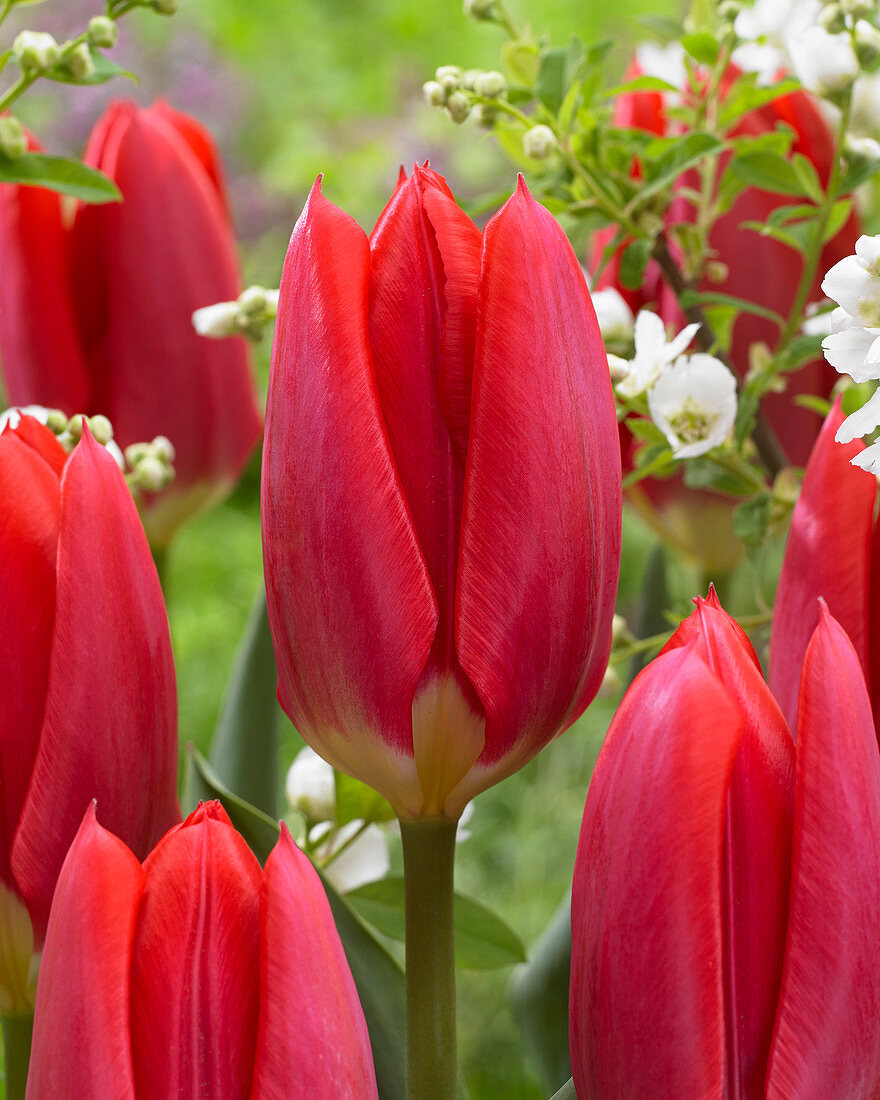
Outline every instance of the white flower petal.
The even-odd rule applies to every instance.
[[[649,310],[640,310],[635,320],[634,329],[634,334],[636,357],[653,358],[665,348],[666,340],[665,328],[661,318],[655,313]]]
[[[688,356],[682,356],[664,370],[648,392],[648,404],[651,417],[664,433],[677,458],[694,457],[705,453],[724,442],[735,421],[737,408],[736,379],[730,370],[716,358],[703,352]]]
[[[871,294],[873,280],[871,274],[860,264],[856,255],[850,255],[839,261],[826,273],[821,285],[823,293],[844,308],[850,316],[859,321],[864,321],[860,313],[860,306],[865,297]],[[880,283],[876,289],[880,292]]]
[[[606,342],[611,339],[624,340],[630,339],[634,332],[634,319],[632,311],[622,295],[613,286],[592,293],[592,301],[601,333]]]
[[[666,47],[649,42],[642,42],[636,48],[636,61],[643,74],[664,80],[678,88],[686,87],[688,78],[684,59],[686,54],[680,42],[670,42]]]
[[[867,363],[867,358],[875,341],[875,337],[862,327],[856,326],[828,335],[822,342],[822,348],[826,359],[838,372],[848,374],[858,383],[880,376],[877,365]]]
[[[307,746],[298,753],[286,776],[285,789],[287,800],[292,808],[304,814],[312,820],[322,822],[335,820],[336,807],[335,780],[333,767]]]
[[[854,439],[866,436],[880,426],[880,390],[876,390],[864,405],[849,416],[842,422],[835,435],[836,442],[847,443]]]
[[[237,301],[231,302],[222,302],[203,307],[194,311],[191,318],[193,326],[199,335],[212,338],[223,338],[238,334],[239,330],[237,319],[239,308]]]
[[[857,466],[875,475],[880,476],[880,443],[875,443],[866,448],[853,458],[850,461],[852,465]]]
[[[786,46],[796,75],[808,90],[821,95],[848,87],[859,73],[860,69],[849,33],[832,35],[816,24],[794,33],[786,35]]]
[[[873,236],[861,235],[856,242],[855,251],[858,261],[862,267],[872,275],[880,275],[880,235]]]
[[[670,363],[686,349],[701,326],[700,323],[690,323],[667,345],[666,354],[666,362]]]
[[[389,843],[385,832],[377,825],[371,824],[337,856],[323,868],[323,872],[340,893],[346,893],[385,876],[390,868]],[[319,850],[319,858],[326,858],[345,844],[363,825],[363,820],[353,820],[334,833],[331,851]]]

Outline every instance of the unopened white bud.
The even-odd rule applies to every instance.
[[[444,87],[438,81],[426,81],[423,86],[423,94],[424,98],[429,105],[435,107],[442,107],[446,104],[447,93]]]
[[[114,433],[112,425],[110,421],[106,416],[98,414],[89,418],[88,422],[90,430],[96,441],[105,446],[108,444],[113,437]]]
[[[818,18],[818,23],[826,33],[834,35],[841,33],[846,29],[846,17],[843,9],[839,3],[831,3],[822,8]]]
[[[48,410],[46,421],[46,427],[58,437],[68,431],[69,425],[68,419],[62,411],[57,409]]]
[[[846,14],[858,19],[868,17],[873,14],[876,6],[874,0],[841,0],[841,7]]]
[[[609,665],[606,669],[597,694],[599,698],[607,700],[615,698],[619,695],[622,689],[622,682],[620,677],[616,670],[613,666]]]
[[[612,622],[612,648],[615,649],[633,642],[633,638],[625,618],[618,614],[614,614]]]
[[[247,288],[240,294],[237,302],[239,309],[249,317],[255,318],[264,316],[267,309],[266,289],[255,285]]]
[[[471,109],[470,101],[465,93],[458,91],[454,91],[449,95],[446,105],[447,110],[453,122],[460,123],[464,122],[467,118]]]
[[[146,454],[136,467],[135,480],[138,487],[147,492],[159,492],[167,486],[172,478],[172,471],[159,457],[152,454]]]
[[[70,420],[68,430],[71,437],[74,441],[79,441],[82,435],[83,422],[85,418],[82,414],[75,414]]]
[[[132,469],[137,466],[149,452],[149,444],[140,442],[132,444],[125,448],[124,455],[126,461]]]
[[[20,122],[14,116],[0,116],[0,152],[10,159],[15,159],[21,156],[27,151],[28,143]]]
[[[20,32],[13,42],[12,55],[25,73],[42,73],[54,68],[59,59],[59,48],[55,39],[51,34],[44,32],[25,31]]]
[[[474,90],[477,95],[492,99],[500,97],[506,90],[507,85],[505,77],[499,72],[495,71],[489,71],[481,74],[474,82]]]
[[[65,66],[73,78],[78,81],[85,81],[95,73],[95,66],[88,45],[84,43],[79,43],[68,53],[65,59]]]
[[[468,91],[474,91],[477,80],[483,75],[483,70],[477,69],[467,69],[462,74],[460,81],[461,88]]]
[[[547,125],[539,124],[531,128],[524,133],[522,141],[524,153],[532,159],[543,160],[550,156],[555,150],[557,146],[557,140],[552,130]]]
[[[459,88],[462,74],[461,69],[457,66],[441,66],[436,69],[435,76],[436,81],[440,84],[447,93],[453,92]]]
[[[90,44],[98,48],[113,48],[118,42],[118,30],[116,22],[111,18],[101,15],[92,17],[88,26],[88,39]]]
[[[488,20],[493,18],[496,0],[463,0],[463,11],[465,15],[476,20]]]
[[[174,463],[176,456],[176,451],[174,446],[166,436],[161,435],[154,438],[150,445],[151,448],[156,455],[169,464]]]
[[[196,332],[203,337],[222,338],[238,334],[239,329],[237,319],[239,309],[238,302],[222,302],[200,308],[193,312],[191,319]]]
[[[880,30],[867,20],[861,19],[855,24],[855,45],[856,55],[863,69],[869,71],[875,70],[880,64]]]
[[[476,103],[472,109],[471,115],[478,125],[485,128],[490,128],[494,125],[499,113],[497,108],[490,104]]]

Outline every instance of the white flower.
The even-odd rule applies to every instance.
[[[663,370],[648,392],[648,404],[650,415],[669,441],[676,458],[694,457],[705,453],[724,442],[735,422],[737,408],[736,379],[730,370],[719,360],[707,354],[698,353],[690,356],[682,356]]]
[[[802,324],[802,331],[805,335],[818,336],[827,336],[833,331],[832,324],[833,311],[827,308],[831,303],[826,300],[822,302],[813,303],[807,306],[805,318]]]
[[[863,327],[844,308],[837,308],[831,315],[831,332],[821,343],[827,361],[840,373],[847,373],[857,382],[861,383],[878,377],[880,356],[880,329]]]
[[[845,419],[841,424],[836,433],[835,438],[837,442],[846,443],[869,434],[880,427],[880,390],[876,390],[866,403]]]
[[[849,33],[830,35],[818,25],[812,25],[805,30],[787,36],[786,43],[793,69],[804,87],[820,96],[847,88],[861,71]]]
[[[333,767],[307,746],[300,751],[294,760],[286,776],[285,787],[286,796],[290,806],[312,820],[321,822],[334,820],[336,808],[335,777]]]
[[[880,441],[867,447],[856,456],[850,460],[852,464],[880,477]]]
[[[592,300],[601,334],[606,343],[610,340],[626,340],[632,337],[634,329],[634,318],[631,309],[620,293],[613,286],[592,293]]]
[[[685,88],[689,82],[685,62],[685,51],[680,42],[670,42],[666,47],[650,42],[643,42],[638,45],[635,52],[637,65],[644,75],[661,79],[677,88]]]
[[[743,8],[736,17],[735,26],[737,36],[744,41],[733,53],[732,59],[739,68],[745,71],[757,73],[760,84],[770,84],[776,80],[780,69],[792,68],[788,40],[816,24],[822,5],[816,0],[758,0],[753,6]]]
[[[340,893],[346,893],[385,876],[390,868],[390,861],[388,839],[384,830],[374,823],[363,828],[364,821],[356,819],[334,831],[326,830],[327,840],[315,850],[314,855],[324,874]],[[317,828],[312,834],[313,839],[318,832]]]
[[[192,314],[192,324],[199,335],[212,338],[223,338],[238,334],[240,330],[238,320],[239,306],[237,300],[213,304],[196,310]]]
[[[634,328],[635,356],[629,363],[626,375],[617,385],[618,392],[625,397],[633,397],[643,392],[651,386],[664,368],[674,361],[687,347],[700,325],[695,323],[687,325],[673,340],[667,342],[665,328],[660,317],[651,311],[641,310],[636,319]],[[620,366],[620,361],[614,356],[613,369]]]

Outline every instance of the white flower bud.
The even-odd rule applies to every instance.
[[[874,71],[880,64],[880,30],[867,20],[861,19],[856,23],[854,31],[856,55],[863,69],[867,71]]]
[[[134,469],[146,457],[150,450],[149,445],[143,442],[139,442],[130,445],[125,448],[124,455],[126,461],[130,467]]]
[[[267,306],[266,290],[259,286],[254,285],[245,289],[239,296],[237,303],[238,307],[249,317],[261,317],[265,315]]]
[[[474,90],[476,94],[486,98],[494,99],[500,97],[506,91],[507,83],[505,78],[500,72],[494,71],[489,71],[480,74],[478,78],[474,81]]]
[[[288,802],[291,808],[301,813],[313,822],[335,821],[336,807],[335,777],[333,768],[309,747],[305,747],[297,754],[286,776],[285,791]]]
[[[805,87],[819,96],[828,96],[846,89],[852,84],[860,69],[859,62],[855,54],[849,34],[829,35],[819,25],[814,25],[788,39],[788,48],[795,73]]]
[[[137,487],[147,492],[158,492],[167,487],[173,477],[173,471],[157,456],[147,453],[138,464],[135,471],[135,482]]]
[[[494,125],[499,113],[497,108],[489,104],[477,103],[472,109],[471,115],[476,123],[483,128],[490,128]]]
[[[88,27],[88,39],[91,45],[98,48],[113,48],[118,42],[118,30],[116,22],[111,18],[104,16],[94,16],[90,21]]]
[[[606,342],[610,340],[629,340],[634,334],[634,319],[632,311],[626,301],[613,286],[601,290],[593,292],[591,296],[601,334]]]
[[[453,91],[447,99],[446,108],[453,122],[458,123],[463,123],[467,118],[470,112],[471,108],[470,100],[465,93],[458,91]]]
[[[546,125],[540,124],[532,127],[524,133],[522,141],[524,153],[532,159],[541,160],[545,159],[553,153],[557,146],[557,140],[552,130]]]
[[[483,70],[477,69],[467,69],[462,74],[460,82],[461,88],[468,91],[473,91],[477,80],[483,75]]]
[[[614,666],[608,665],[603,676],[597,695],[598,698],[606,700],[614,699],[621,693],[623,685],[620,677]]]
[[[84,43],[79,43],[68,53],[65,59],[65,66],[73,78],[78,81],[85,81],[95,73],[95,66],[88,45]]]
[[[24,30],[13,41],[12,55],[25,73],[41,73],[51,70],[59,61],[59,47],[54,37],[49,33]]]
[[[163,435],[159,435],[153,439],[150,445],[153,452],[161,459],[171,465],[175,461],[176,455],[175,447],[167,437]]]
[[[237,301],[231,302],[222,302],[200,308],[194,311],[191,318],[193,326],[199,335],[214,338],[223,338],[238,334],[239,330],[237,319],[239,308]]]
[[[467,16],[475,20],[480,21],[489,20],[493,18],[496,0],[463,0],[463,13]]]
[[[0,152],[12,160],[21,156],[27,151],[28,143],[20,122],[14,116],[0,116]]]
[[[441,107],[445,105],[447,96],[446,90],[438,81],[429,81],[424,83],[422,91],[424,98],[429,105],[435,107]]]
[[[456,66],[441,66],[436,69],[435,76],[436,81],[440,84],[447,93],[451,93],[459,88],[462,74],[460,68]]]
[[[844,11],[840,4],[834,3],[825,5],[822,10],[819,16],[818,22],[821,28],[827,33],[833,35],[841,33],[846,29],[846,19]]]
[[[113,437],[114,433],[112,425],[110,421],[106,416],[98,414],[89,418],[88,422],[90,430],[96,441],[105,446],[108,444]]]
[[[874,0],[841,0],[841,5],[843,10],[846,14],[858,19],[871,16],[874,12],[875,8],[875,4]]]

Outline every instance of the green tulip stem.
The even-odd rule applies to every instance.
[[[6,1100],[24,1100],[26,1088],[31,1047],[33,1024],[33,1014],[23,1014],[2,1016],[2,1025],[5,1061]]]
[[[457,1100],[457,1077],[453,908],[453,881],[456,823],[437,819],[416,819],[400,821],[404,861],[406,918],[407,1078],[407,1100]]]

